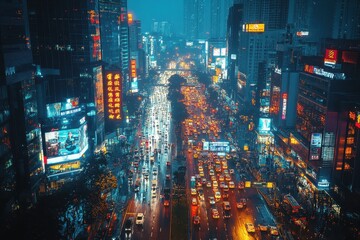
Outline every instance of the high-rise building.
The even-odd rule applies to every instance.
[[[360,9],[360,1],[356,0],[338,0],[333,3],[335,9],[335,13],[333,19],[333,27],[332,38],[347,39],[360,39],[360,19],[359,15]]]
[[[128,7],[127,0],[120,0],[121,11],[120,12],[120,43],[121,51],[120,55],[121,59],[121,71],[123,79],[124,93],[127,93],[130,88],[129,68],[130,64],[130,60],[129,41],[129,34],[128,13]]]
[[[229,12],[227,22],[227,34],[226,39],[227,43],[228,61],[228,77],[227,88],[225,87],[230,95],[234,95],[234,92],[230,92],[236,90],[239,61],[239,54],[240,50],[239,46],[240,42],[239,36],[242,28],[243,18],[243,4],[235,4],[229,8]]]
[[[34,63],[40,67],[39,76],[39,84],[43,89],[41,102],[43,106],[40,110],[42,113],[44,144],[45,153],[48,160],[47,173],[52,172],[52,165],[61,164],[63,160],[61,156],[70,155],[64,161],[75,161],[86,158],[88,154],[81,154],[89,148],[91,152],[101,148],[105,138],[103,79],[102,63],[98,1],[86,1],[58,0],[49,2],[45,0],[36,0],[28,2],[31,42],[34,59]],[[78,140],[73,152],[71,147],[66,148],[61,144],[69,132]],[[73,123],[69,120],[64,122],[61,129],[57,121],[58,115],[77,121]],[[69,115],[81,112],[82,110],[86,116],[86,124],[81,116],[73,118]],[[51,146],[57,142],[59,146]],[[75,169],[71,165],[68,170]],[[66,127],[69,131],[62,132]]]
[[[210,37],[213,38],[225,38],[226,34],[226,19],[227,21],[230,6],[232,6],[232,0],[211,0],[210,13]]]
[[[205,0],[185,0],[184,3],[184,23],[185,31],[184,29],[185,37],[192,39],[206,38],[205,29]]]
[[[113,69],[115,68],[119,70],[121,66],[120,55],[120,2],[117,0],[99,0],[100,22],[101,45],[102,57],[104,64],[105,69]]]
[[[152,33],[156,33],[163,36],[167,37],[171,35],[171,24],[169,22],[165,21],[154,21],[152,25]]]
[[[32,65],[33,61],[30,47],[30,43],[27,14],[26,1],[12,1],[8,2],[0,1],[0,8],[1,19],[0,24],[0,131],[0,170],[2,173],[0,180],[0,198],[1,206],[0,225],[5,226],[4,221],[11,220],[11,211],[19,207],[25,209],[37,201],[37,196],[39,192],[41,180],[43,176],[43,157],[41,143],[41,132],[38,118],[37,95],[35,81],[35,70]]]

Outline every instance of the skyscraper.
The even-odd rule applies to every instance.
[[[356,0],[337,0],[334,4],[335,10],[335,14],[333,20],[333,31],[332,36],[333,38],[354,39],[360,39],[360,19],[359,15],[360,9],[360,1]]]
[[[99,0],[100,22],[101,43],[102,59],[104,63],[106,69],[111,68],[115,68],[120,70],[121,65],[120,56],[120,3],[118,0]]]
[[[184,3],[184,26],[185,30],[184,32],[186,37],[190,39],[195,39],[204,38],[206,37],[205,30],[205,0],[185,0]]]
[[[129,45],[129,35],[128,14],[128,9],[127,0],[120,0],[121,11],[120,14],[120,42],[121,54],[120,52],[121,60],[121,71],[123,79],[124,93],[127,93],[130,88],[129,69],[130,56]]]
[[[213,38],[225,38],[226,34],[226,22],[228,17],[229,9],[232,4],[232,0],[211,0],[210,13],[210,37]]]
[[[43,157],[41,147],[41,133],[38,119],[37,96],[35,85],[35,70],[32,66],[33,62],[30,44],[27,15],[26,1],[14,1],[8,2],[0,1],[0,10],[1,17],[0,26],[0,131],[0,170],[2,173],[0,179],[0,197],[1,207],[0,226],[5,226],[2,221],[6,219],[5,215],[18,207],[25,208],[36,202],[41,179],[43,175]]]
[[[104,122],[103,79],[102,75],[99,15],[99,5],[97,0],[91,1],[56,0],[56,1],[35,0],[28,3],[31,41],[35,64],[40,65],[42,77],[41,81],[45,90],[43,101],[47,104],[58,103],[70,99],[79,99],[80,105],[85,105],[89,129],[88,129],[90,144],[90,148],[94,150],[101,147],[105,137]],[[40,110],[45,113],[45,107]]]

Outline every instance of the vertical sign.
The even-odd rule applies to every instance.
[[[136,67],[136,61],[135,59],[131,59],[131,78],[137,78]]]
[[[310,160],[319,160],[320,158],[321,152],[322,138],[322,134],[320,133],[312,133],[311,137],[310,148]]]
[[[107,107],[108,119],[113,120],[121,120],[122,118],[121,112],[122,100],[122,86],[120,73],[116,72],[109,72],[106,74],[107,90]]]
[[[288,96],[287,93],[283,93],[282,96],[282,120],[285,120],[286,118],[287,101]]]

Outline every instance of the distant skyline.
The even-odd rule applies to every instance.
[[[140,20],[142,25],[142,32],[150,32],[153,20],[160,21],[168,21],[171,25],[171,32],[176,33],[183,33],[183,0],[128,0],[128,12],[132,13],[135,19]]]

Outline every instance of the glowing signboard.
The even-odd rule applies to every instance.
[[[321,68],[314,66],[306,64],[305,64],[304,68],[304,72],[305,72],[321,76],[332,79],[336,79],[345,80],[346,78],[345,74],[343,73],[336,73],[328,72]]]
[[[322,134],[320,133],[312,133],[311,137],[310,148],[310,160],[319,160],[320,158],[321,147],[322,141]]]
[[[132,13],[128,13],[128,24],[132,24],[133,20],[133,14]]]
[[[326,49],[324,61],[324,64],[327,66],[335,65],[337,60],[338,52],[337,50],[331,49]]]
[[[106,74],[107,92],[107,107],[108,119],[113,120],[121,120],[122,118],[121,112],[122,98],[122,88],[121,77],[120,73],[116,72],[109,72]]]
[[[220,56],[221,52],[220,48],[214,48],[213,51],[213,56]]]
[[[288,96],[287,93],[283,93],[282,96],[283,101],[282,102],[282,120],[285,120],[286,118],[287,101]]]
[[[265,30],[265,24],[261,23],[262,24],[244,24],[243,27],[243,32],[253,32],[255,33],[260,32],[264,32]]]
[[[131,72],[131,78],[135,78],[137,77],[136,66],[136,61],[135,59],[131,59],[131,63],[130,67],[132,68],[130,68]]]

